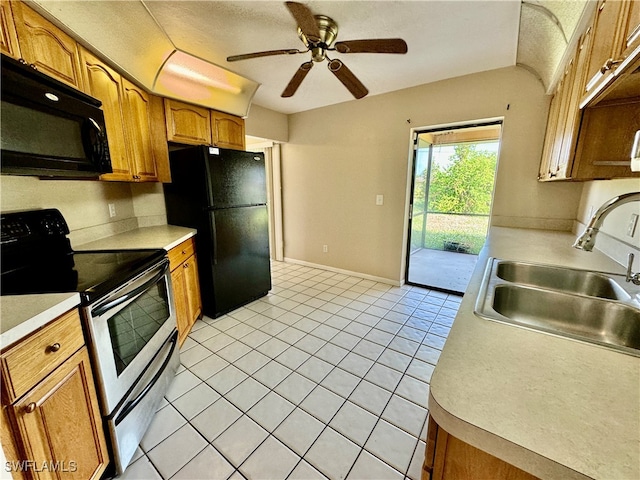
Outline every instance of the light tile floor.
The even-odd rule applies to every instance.
[[[411,286],[396,287],[334,272],[275,261],[272,266],[273,288],[269,295],[218,319],[205,318],[197,322],[181,350],[182,365],[123,479],[344,479],[420,479],[425,445],[428,389],[431,376],[462,298]]]

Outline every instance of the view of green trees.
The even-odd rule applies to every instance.
[[[442,168],[436,165],[432,169],[428,205],[428,211],[441,212],[462,213],[489,214],[490,210],[492,193],[497,157],[495,153],[477,149],[477,144],[459,144],[454,147],[455,154],[451,157],[453,162],[446,168]]]
[[[445,242],[456,242],[464,246],[468,253],[477,254],[484,243],[488,224],[497,158],[497,153],[476,143],[455,144],[448,162],[442,163],[434,162],[431,169],[430,185],[427,184],[427,167],[416,176],[414,191],[414,214],[411,243],[413,248],[444,249]],[[427,211],[426,216],[420,214],[424,211],[425,193],[429,187]]]

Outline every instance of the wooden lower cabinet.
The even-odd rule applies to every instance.
[[[169,251],[171,274],[178,332],[179,345],[183,344],[197,319],[201,317],[202,311],[197,262],[194,239],[190,238]]]
[[[536,480],[536,477],[502,460],[464,442],[446,432],[429,415],[428,422],[428,429],[425,456],[422,472],[422,480],[460,480],[489,478],[493,480]]]
[[[110,462],[87,348],[83,345],[60,364],[55,362],[41,381],[37,381],[26,393],[12,403],[7,400],[11,396],[3,389],[2,441],[11,448],[4,448],[7,463],[4,467],[9,469],[15,478],[46,479],[62,478],[77,479],[99,479]],[[53,357],[68,343],[63,331],[52,345],[45,335],[41,344],[23,341],[2,352],[3,368],[3,385],[10,374],[11,366],[5,363],[6,356],[26,347],[35,354],[39,351],[45,351]],[[55,327],[58,321],[80,320],[77,312],[73,311],[55,320],[39,332]]]

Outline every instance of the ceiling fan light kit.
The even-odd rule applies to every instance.
[[[328,61],[328,68],[357,100],[368,94],[368,90],[356,76],[340,60],[327,57],[327,51],[336,51],[341,54],[354,53],[379,53],[402,54],[407,53],[407,45],[405,41],[399,38],[385,39],[371,39],[335,42],[338,34],[338,25],[333,19],[324,15],[314,15],[306,5],[290,1],[285,3],[288,9],[298,25],[298,35],[305,46],[306,50],[287,49],[258,52],[227,57],[227,61],[231,62],[260,57],[311,52],[311,60],[304,63],[300,66],[282,93],[282,97],[292,97],[313,66],[314,62]]]

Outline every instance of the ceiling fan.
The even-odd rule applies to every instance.
[[[338,24],[329,17],[322,15],[314,15],[306,5],[288,0],[285,4],[298,24],[298,35],[305,45],[306,50],[286,49],[265,51],[226,57],[227,61],[231,62],[260,57],[311,52],[312,60],[302,63],[282,93],[282,97],[292,97],[315,63],[328,60],[328,69],[339,79],[355,98],[360,99],[368,94],[368,90],[356,76],[338,59],[332,59],[327,56],[327,52],[334,51],[341,53],[384,53],[403,54],[407,52],[407,43],[400,38],[355,40],[335,42],[338,32]]]

